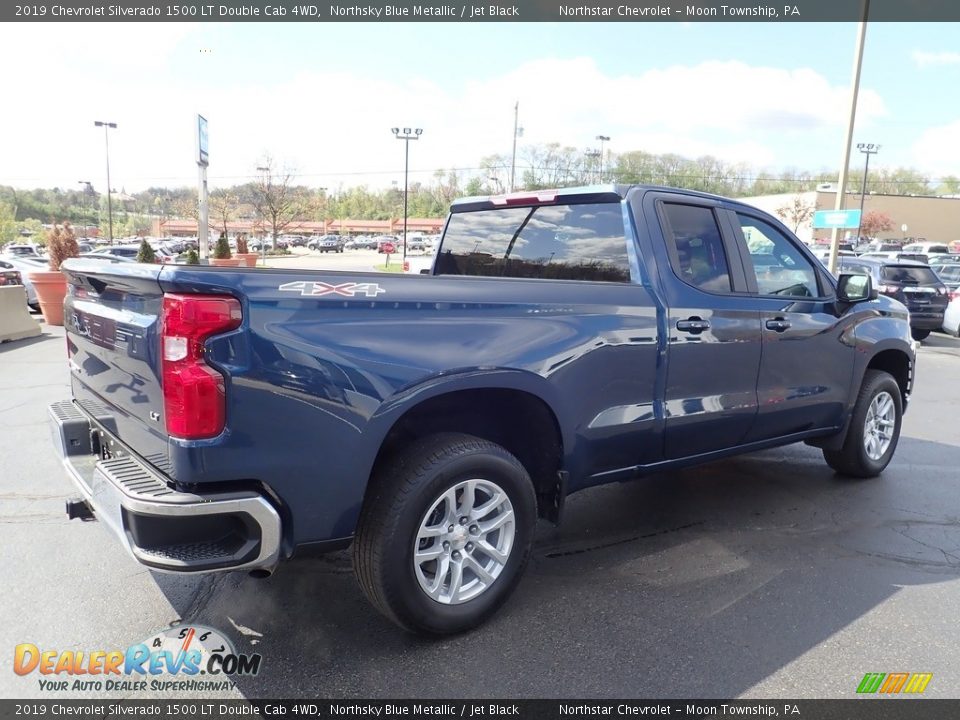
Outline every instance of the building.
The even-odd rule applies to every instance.
[[[891,220],[891,230],[873,233],[874,238],[949,243],[960,240],[960,196],[942,196],[891,195],[868,193],[863,198],[864,217],[871,212],[883,213]],[[824,184],[817,191],[738,198],[739,200],[776,216],[806,243],[827,242],[832,231],[812,228],[812,211],[835,210],[836,184]],[[846,209],[859,209],[861,201],[861,193],[847,191],[845,205]],[[841,231],[841,237],[854,237],[857,233],[856,228]],[[804,215],[804,209],[810,210],[809,217],[797,223],[797,215]],[[799,208],[801,212],[797,213],[793,208]]]

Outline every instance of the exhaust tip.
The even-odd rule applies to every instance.
[[[250,570],[249,576],[256,579],[263,579],[267,578],[271,576],[272,572],[268,570],[260,568]]]
[[[83,498],[72,498],[65,501],[65,508],[67,516],[69,520],[78,519],[85,521],[96,520],[92,510]]]

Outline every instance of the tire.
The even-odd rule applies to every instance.
[[[914,340],[921,341],[927,338],[931,334],[931,330],[911,329],[911,334]]]
[[[466,631],[483,623],[505,602],[518,583],[528,559],[536,518],[536,500],[531,479],[519,461],[501,446],[470,435],[446,432],[421,439],[386,462],[374,474],[359,522],[353,548],[354,570],[366,598],[385,616],[410,632],[432,635],[445,635]],[[468,486],[481,514],[472,513],[466,523],[453,518],[465,507]],[[415,551],[437,559],[415,561]],[[454,579],[459,566],[461,582],[454,594]],[[481,545],[500,555],[500,561],[485,553]],[[502,491],[498,505],[491,488]],[[481,528],[500,522],[499,528],[488,531]],[[454,496],[454,513],[445,497]],[[427,587],[437,587],[432,597]]]
[[[902,400],[899,386],[890,374],[877,370],[867,370],[852,414],[847,436],[841,449],[836,451],[822,450],[825,460],[838,474],[861,478],[877,477],[890,462],[896,449],[902,424]],[[867,420],[873,408],[875,418],[877,409],[887,407],[883,399],[884,394],[891,401],[892,417],[881,412],[880,417],[887,417],[886,422],[892,422],[892,432],[884,449],[882,436],[871,432],[871,427],[878,433],[887,434],[882,432],[884,424]],[[872,434],[876,444],[872,445],[872,451],[867,448]]]

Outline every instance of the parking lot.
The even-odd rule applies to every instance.
[[[135,564],[99,524],[65,520],[62,501],[73,494],[50,445],[45,406],[69,395],[62,328],[45,328],[42,337],[0,346],[2,460],[0,464],[0,535],[6,591],[0,599],[0,648],[27,642],[46,648],[83,650],[123,648],[174,622],[199,623],[226,631],[241,651],[262,653],[265,662],[258,677],[237,680],[237,693],[250,697],[850,697],[866,671],[933,672],[927,697],[956,697],[960,692],[955,650],[960,638],[953,610],[960,602],[960,447],[956,409],[960,404],[960,341],[935,333],[919,351],[916,387],[895,461],[877,481],[850,481],[833,475],[814,448],[794,446],[583,492],[570,498],[562,528],[541,524],[532,561],[515,597],[494,620],[472,634],[436,641],[406,636],[367,605],[351,573],[349,553],[293,560],[265,581],[234,573],[192,578],[157,574]],[[0,672],[0,694],[6,697],[43,697],[35,679]],[[323,261],[346,264],[358,262],[347,254]]]

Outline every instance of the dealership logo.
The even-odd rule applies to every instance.
[[[34,643],[22,643],[15,646],[13,668],[19,676],[38,676],[41,690],[146,690],[150,680],[150,689],[216,689],[209,684],[197,681],[197,675],[217,682],[218,687],[230,683],[224,679],[233,676],[254,676],[259,673],[262,662],[261,654],[238,653],[232,642],[219,631],[199,624],[166,628],[122,650],[112,649],[72,650],[43,649]]]
[[[901,673],[866,673],[856,690],[857,694],[872,694],[876,693],[885,694],[922,694],[933,677],[933,673]]]
[[[359,283],[349,282],[338,284],[334,284],[318,281],[313,282],[296,281],[279,285],[278,290],[282,291],[299,292],[301,296],[317,297],[321,296],[332,295],[347,297],[354,297],[360,295],[370,298],[374,298],[386,292],[378,283]]]

